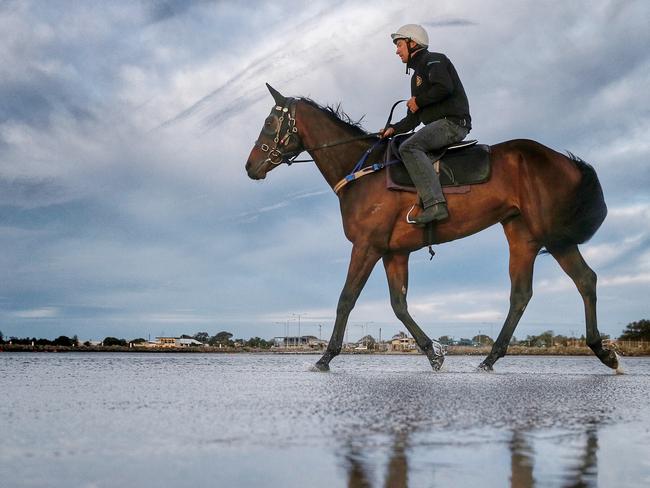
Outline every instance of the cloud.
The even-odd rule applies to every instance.
[[[494,310],[483,310],[479,311],[470,313],[462,313],[450,315],[441,318],[458,321],[465,322],[488,322],[497,321],[504,318],[504,315],[502,311]]]
[[[210,0],[149,0],[147,3],[152,22],[162,22],[178,16],[182,16],[198,5],[210,3]]]
[[[164,128],[189,118],[194,119],[205,129],[214,129],[230,117],[243,112],[257,102],[268,97],[264,83],[272,72],[272,84],[283,84],[299,77],[305,72],[317,71],[343,57],[345,50],[345,44],[330,42],[332,29],[336,25],[340,26],[341,17],[349,11],[336,12],[331,9],[320,10],[298,21],[293,28],[293,36],[302,40],[291,44],[290,50],[286,49],[285,25],[280,24],[269,29],[268,40],[258,54],[216,89],[170,119],[162,123],[160,127]],[[356,28],[344,33],[348,43],[353,44],[361,38],[368,28],[367,20],[359,19]]]
[[[9,205],[24,208],[31,208],[45,204],[50,205],[67,201],[66,190],[50,179],[20,178],[21,177],[10,180],[4,180],[0,178],[0,205]]]
[[[434,20],[421,23],[425,28],[453,27],[457,27],[474,26],[478,24],[473,21],[467,19],[459,18],[454,19],[440,20]]]
[[[26,319],[48,319],[57,317],[59,314],[59,310],[55,307],[45,307],[41,308],[27,310],[23,310],[12,312],[11,315],[17,318]]]
[[[606,277],[600,281],[600,285],[605,287],[612,286],[617,286],[635,284],[650,284],[650,273],[647,272],[643,273],[639,273],[631,275],[622,275],[618,276]]]

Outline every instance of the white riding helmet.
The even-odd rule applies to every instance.
[[[407,24],[399,28],[397,32],[391,34],[391,38],[395,44],[399,39],[410,39],[417,43],[417,44],[426,48],[429,44],[429,40],[428,35],[426,31],[421,25],[415,24]]]

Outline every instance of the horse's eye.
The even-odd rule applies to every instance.
[[[264,123],[264,125],[262,130],[266,133],[270,134],[273,133],[276,126],[276,121],[272,118],[267,118]]]

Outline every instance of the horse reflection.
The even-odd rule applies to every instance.
[[[347,472],[347,488],[370,488],[381,485],[385,488],[405,488],[409,486],[409,468],[421,469],[409,461],[409,454],[415,448],[409,444],[410,431],[400,431],[393,436],[388,460],[383,470],[383,476],[377,485],[373,481],[373,471],[376,466],[370,456],[376,453],[377,448],[374,442],[372,447],[360,445],[358,441],[349,441],[346,446],[343,464]],[[570,458],[568,464],[565,456],[559,460],[558,471],[561,480],[558,485],[567,488],[585,488],[597,486],[598,458],[598,432],[596,426],[591,425],[584,432],[585,442],[577,447],[578,455]],[[535,437],[529,431],[517,429],[512,431],[508,447],[511,462],[509,479],[511,488],[531,488],[541,483],[539,479],[553,473],[535,473]],[[428,477],[427,486],[436,486],[435,473],[431,472]],[[462,474],[458,474],[459,486],[466,480]],[[491,469],[487,466],[479,469]],[[458,461],[465,463],[464,459]]]
[[[527,438],[522,431],[514,430],[512,436],[510,443],[511,461],[511,475],[510,479],[512,488],[529,487],[534,486],[533,468],[534,464],[533,454],[533,450],[529,443]]]
[[[597,486],[597,476],[598,468],[597,463],[598,441],[598,434],[596,426],[592,425],[585,430],[585,438],[584,445],[579,448],[579,455],[575,457],[575,463],[569,463],[560,476],[562,480],[561,486],[568,488],[584,488]],[[512,438],[510,442],[511,460],[511,471],[510,484],[511,488],[527,488],[536,486],[536,479],[534,475],[534,449],[531,443],[532,438],[529,433],[516,429],[512,434]]]
[[[567,471],[566,480],[564,487],[569,488],[597,487],[597,467],[598,439],[596,426],[592,426],[586,432],[586,440],[584,449],[581,455],[578,459],[578,463]]]
[[[407,448],[408,432],[400,432],[395,434],[391,448],[391,452],[386,469],[383,486],[386,488],[404,488],[408,487],[408,467]],[[373,486],[371,482],[372,477],[369,473],[368,464],[365,460],[364,454],[360,452],[358,447],[350,445],[348,454],[344,457],[348,470],[348,482],[347,486],[350,488],[369,488]]]

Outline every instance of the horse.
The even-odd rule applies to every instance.
[[[284,163],[290,164],[303,150],[308,153],[329,186],[337,191],[345,236],[353,245],[346,279],[338,301],[334,328],[327,347],[315,366],[318,371],[328,371],[331,360],[341,352],[347,320],[372,270],[381,258],[386,272],[392,309],[427,357],[434,371],[441,369],[446,351],[439,342],[430,339],[409,314],[407,303],[409,254],[428,245],[444,243],[469,236],[498,223],[502,225],[509,247],[509,273],[511,284],[509,310],[501,330],[489,353],[479,365],[479,370],[492,371],[495,362],[506,354],[513,333],[532,295],[532,281],[535,258],[542,253],[550,253],[574,283],[584,302],[587,344],[603,364],[617,371],[619,364],[618,356],[613,349],[604,345],[597,327],[596,302],[596,273],[588,266],[577,247],[591,238],[605,218],[607,210],[600,182],[592,166],[570,153],[563,155],[533,140],[515,139],[490,146],[491,176],[486,182],[472,186],[468,194],[447,194],[450,218],[435,223],[433,236],[424,228],[407,223],[408,214],[418,203],[416,194],[387,190],[384,171],[373,172],[344,186],[340,184],[355,169],[355,163],[380,140],[377,134],[370,134],[337,109],[321,106],[307,98],[287,98],[267,84],[275,102],[251,151],[245,166],[248,176],[254,180],[264,179],[269,172]]]

